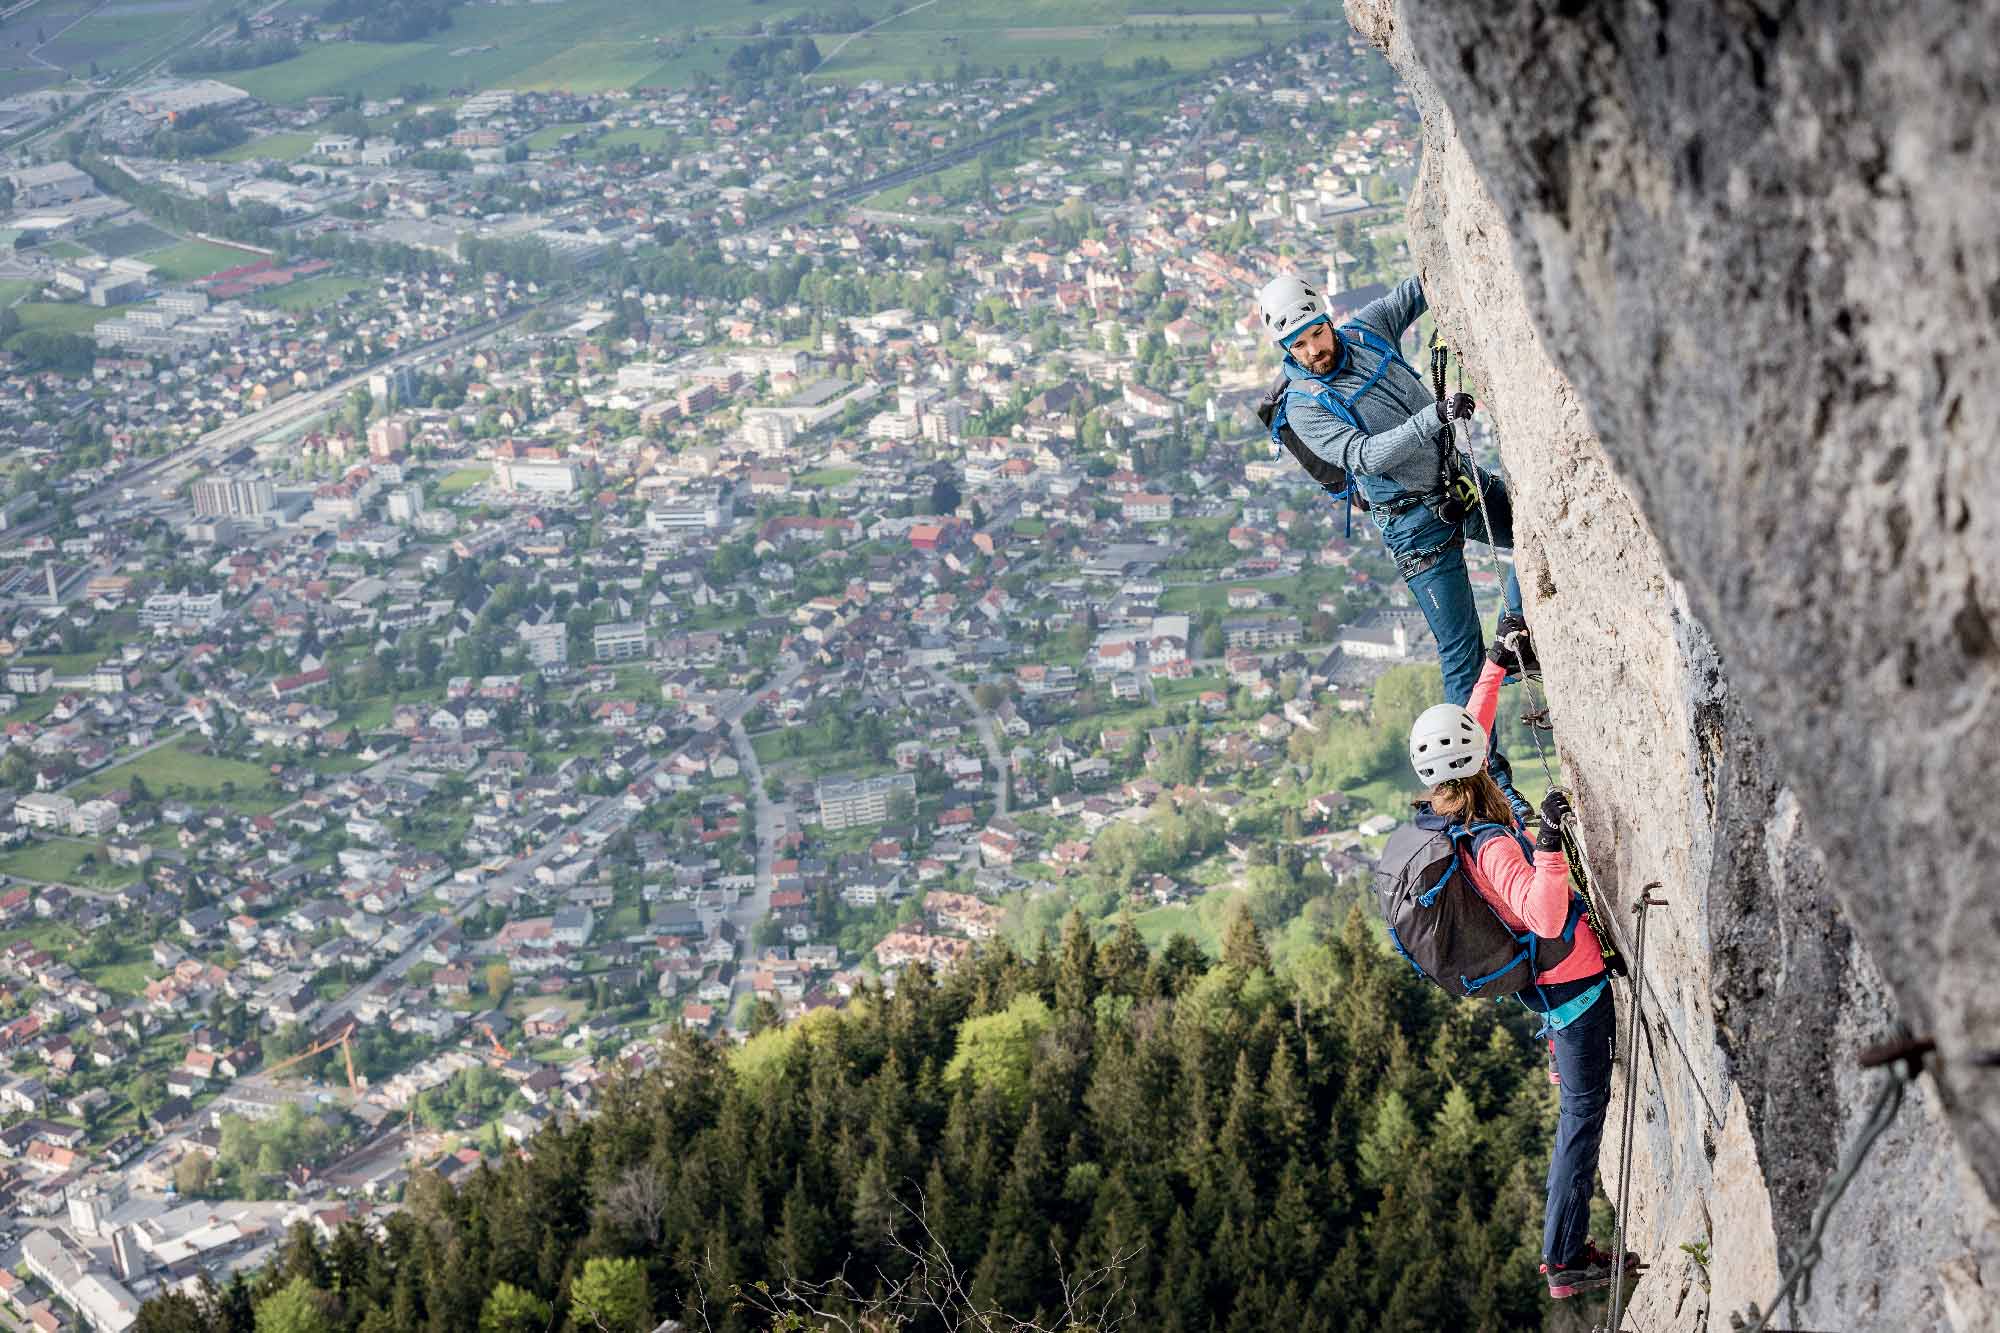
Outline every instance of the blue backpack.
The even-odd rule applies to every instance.
[[[1281,372],[1259,405],[1256,413],[1269,430],[1275,447],[1284,447],[1333,500],[1348,502],[1351,533],[1351,508],[1358,507],[1365,513],[1371,508],[1370,498],[1344,468],[1317,455],[1304,443],[1288,423],[1288,399],[1293,392],[1304,392],[1322,407],[1340,417],[1356,430],[1365,430],[1355,404],[1372,389],[1391,363],[1399,364],[1415,378],[1416,373],[1392,345],[1360,324],[1345,324],[1336,329],[1337,336],[1354,335],[1354,339],[1383,357],[1375,370],[1354,394],[1344,397],[1323,382],[1310,390],[1300,388],[1301,383]]]
[[[1541,938],[1530,931],[1515,932],[1498,915],[1470,880],[1467,864],[1492,837],[1514,836],[1532,860],[1532,852],[1516,829],[1490,823],[1451,825],[1422,806],[1416,819],[1395,830],[1378,860],[1375,888],[1393,947],[1423,976],[1458,998],[1499,997],[1534,989],[1536,975],[1569,957],[1583,908],[1574,892],[1561,935]]]

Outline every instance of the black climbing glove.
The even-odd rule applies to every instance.
[[[1475,400],[1471,395],[1461,392],[1439,399],[1435,404],[1436,415],[1441,425],[1449,426],[1453,421],[1463,419],[1469,420],[1474,414],[1476,406]]]
[[[1494,639],[1488,650],[1487,659],[1512,674],[1518,674],[1523,668],[1522,654],[1528,635],[1528,627],[1523,617],[1509,612],[1499,620]]]
[[[1558,789],[1548,793],[1542,805],[1540,827],[1536,847],[1543,851],[1563,851],[1562,825],[1573,813],[1569,798]]]

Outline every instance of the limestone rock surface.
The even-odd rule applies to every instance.
[[[1836,1211],[1809,1294],[1775,1326],[1964,1330],[2000,1328],[2000,1070],[1977,1061],[2000,1046],[2000,827],[1988,812],[2000,746],[2000,449],[1994,434],[2000,375],[2000,116],[2000,4],[1918,0],[1890,11],[1849,0],[1774,8],[1722,2],[1473,5],[1460,0],[1346,0],[1350,22],[1388,52],[1425,117],[1425,154],[1410,231],[1433,311],[1469,367],[1516,490],[1517,556],[1566,769],[1580,793],[1591,854],[1628,946],[1641,887],[1656,881],[1667,904],[1651,914],[1634,1154],[1634,1244],[1656,1267],[1638,1288],[1628,1328],[1726,1330],[1731,1311],[1766,1302],[1805,1241],[1819,1192],[1880,1086],[1853,1058],[1903,1023],[1942,1048]],[[1615,1170],[1620,1090],[1604,1161]]]

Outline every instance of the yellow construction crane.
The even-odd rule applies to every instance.
[[[344,1060],[348,1089],[351,1097],[358,1102],[362,1083],[355,1071],[350,1038],[357,1025],[351,1022],[335,1036],[324,1039],[307,1049],[261,1071],[260,1077],[271,1077],[292,1065],[337,1046],[341,1048]]]
[[[481,1022],[480,1028],[488,1038],[494,1050],[503,1061],[510,1058],[510,1051],[497,1037],[491,1025]]]

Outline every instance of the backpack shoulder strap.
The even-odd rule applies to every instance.
[[[1416,372],[1401,355],[1397,347],[1363,325],[1351,322],[1340,326],[1336,332],[1340,334],[1353,333],[1357,342],[1382,356],[1384,365],[1378,368],[1377,375],[1391,361],[1400,365],[1414,377]]]
[[[1364,430],[1353,405],[1359,394],[1345,398],[1322,381],[1304,381],[1293,379],[1288,385],[1286,398],[1293,394],[1302,395],[1339,418],[1354,429]]]
[[[1285,391],[1277,395],[1268,422],[1273,443],[1289,452],[1305,471],[1334,500],[1350,498],[1352,493],[1352,480],[1347,472],[1338,464],[1322,458],[1307,447],[1288,422],[1288,404],[1291,394],[1296,391],[1288,385]],[[1342,410],[1332,403],[1321,403],[1336,412]],[[1304,391],[1317,400],[1319,395]]]

